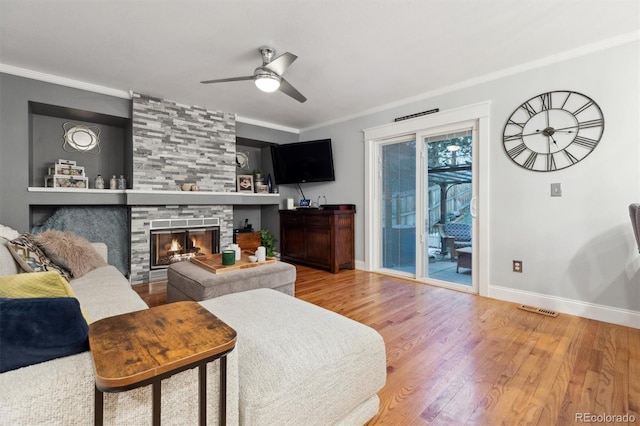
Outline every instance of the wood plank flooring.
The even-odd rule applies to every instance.
[[[387,355],[387,382],[379,394],[381,402],[379,412],[368,425],[574,425],[589,416],[628,416],[636,420],[624,422],[612,417],[597,424],[640,424],[640,330],[562,314],[555,318],[520,310],[513,304],[363,271],[344,271],[334,274],[297,265],[296,297],[337,312],[376,329],[385,340]],[[150,306],[167,302],[164,284],[154,284],[150,292],[147,285],[133,286]]]

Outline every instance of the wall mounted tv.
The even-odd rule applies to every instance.
[[[271,151],[274,169],[275,184],[296,184],[308,182],[314,182],[335,181],[332,152],[331,139],[318,140],[271,146]]]

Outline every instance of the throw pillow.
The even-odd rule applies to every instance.
[[[69,271],[53,263],[37,245],[32,235],[28,233],[25,233],[7,243],[7,247],[9,248],[12,255],[25,272],[33,272],[54,271],[58,273],[68,280],[71,278]]]
[[[107,265],[103,258],[91,244],[89,241],[75,233],[68,231],[49,230],[35,236],[35,240],[49,258],[55,263],[61,267],[70,271],[74,277],[80,277],[94,269]]]
[[[58,298],[0,299],[0,324],[2,324],[2,333],[0,333],[0,373],[53,359],[80,353],[88,350],[88,325],[82,316],[79,304],[77,299],[68,297]]]
[[[60,276],[57,272],[51,271],[46,272],[37,272],[26,274],[18,274],[0,277],[0,298],[32,298],[55,297],[76,297],[68,282]]]
[[[51,270],[46,272],[38,272],[17,274],[5,276],[0,276],[0,298],[47,298],[68,297],[75,298],[75,294],[69,283],[58,273]],[[91,322],[87,314],[83,311],[82,313],[87,323]]]

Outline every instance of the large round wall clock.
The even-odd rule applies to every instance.
[[[580,93],[571,91],[554,91],[541,94],[526,101],[513,112],[505,125],[503,135],[503,145],[508,156],[518,165],[528,170],[543,172],[548,172],[562,169],[572,166],[585,158],[596,148],[602,137],[604,129],[604,118],[600,107],[589,97]]]

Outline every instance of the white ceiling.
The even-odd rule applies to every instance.
[[[219,111],[236,113],[242,117],[302,130],[351,116],[379,107],[586,46],[594,43],[631,34],[640,30],[640,0],[261,0],[0,0],[0,65],[22,68],[125,91],[133,91]],[[268,94],[258,91],[251,81],[203,85],[201,80],[251,75],[261,61],[257,48],[267,44],[281,53],[288,51],[299,57],[283,76],[309,99],[304,105],[279,92]]]

